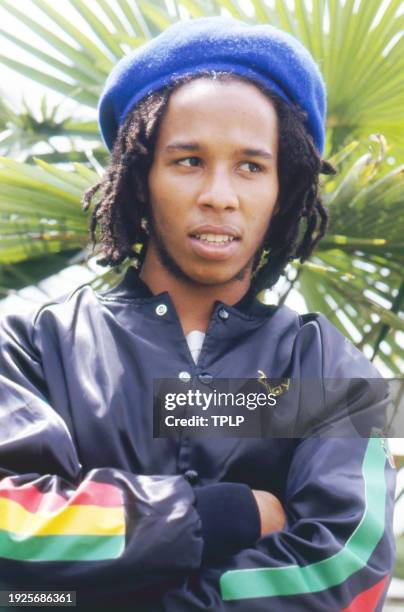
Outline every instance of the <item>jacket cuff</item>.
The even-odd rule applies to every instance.
[[[196,508],[200,516],[202,525],[202,536],[204,543],[202,562],[235,553],[242,549],[252,546],[260,536],[261,528],[259,510],[251,489],[247,485],[238,483],[218,483],[199,488],[194,490],[196,498]]]

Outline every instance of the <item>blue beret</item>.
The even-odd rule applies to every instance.
[[[323,78],[311,55],[296,38],[268,24],[252,26],[232,18],[218,17],[208,17],[177,22],[154,39],[120,60],[110,74],[99,102],[99,123],[103,139],[108,149],[112,150],[119,128],[128,114],[138,102],[151,93],[163,88],[182,76],[197,74],[204,71],[225,71],[252,79],[280,96],[287,102],[297,104],[306,114],[306,126],[320,154],[323,152],[325,131],[326,94]]]

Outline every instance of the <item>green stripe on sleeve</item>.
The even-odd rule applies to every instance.
[[[124,550],[125,540],[125,535],[110,536],[82,535],[56,535],[36,536],[24,538],[8,531],[0,530],[0,557],[23,561],[96,561],[116,558],[120,556]]]
[[[329,558],[305,566],[289,565],[284,567],[235,570],[225,572],[219,580],[223,600],[232,600],[248,598],[295,595],[321,591],[338,585],[346,580],[355,572],[365,567],[369,559],[383,535],[385,526],[386,485],[384,471],[386,457],[379,438],[370,438],[363,461],[362,470],[365,487],[365,509],[361,520],[341,550]]]

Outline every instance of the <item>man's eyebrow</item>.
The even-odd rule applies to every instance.
[[[165,150],[168,152],[173,151],[186,151],[193,152],[201,150],[201,146],[195,142],[174,142],[166,146]],[[243,148],[238,151],[238,153],[244,155],[254,157],[260,157],[268,159],[273,159],[273,155],[269,151],[265,149],[253,148]]]
[[[196,143],[192,142],[174,142],[166,146],[166,151],[173,151],[177,150],[190,151],[196,151],[200,150],[201,147]]]
[[[269,159],[273,159],[273,154],[268,151],[264,149],[245,148],[245,149],[240,150],[240,153],[247,156],[257,157],[261,157]]]

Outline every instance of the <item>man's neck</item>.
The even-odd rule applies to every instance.
[[[140,277],[154,295],[167,290],[175,307],[185,335],[195,329],[206,332],[215,302],[220,301],[232,306],[240,301],[247,292],[250,286],[250,276],[247,271],[242,280],[236,280],[220,285],[209,285],[188,283],[174,276],[153,256],[146,258],[141,270]]]

